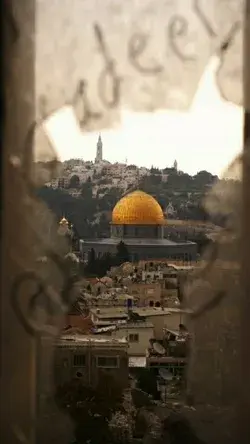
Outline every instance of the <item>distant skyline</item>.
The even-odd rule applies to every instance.
[[[205,170],[220,176],[225,168],[242,149],[243,117],[243,108],[221,99],[215,80],[215,74],[219,61],[217,57],[212,57],[201,80],[191,108],[188,112],[164,110],[153,113],[135,113],[128,110],[122,110],[121,123],[117,129],[101,131],[103,146],[103,158],[112,162],[125,162],[126,158],[128,163],[148,167],[154,166],[161,168],[172,165],[176,158],[178,163],[178,168],[190,174],[194,174],[198,171]],[[78,129],[73,128],[68,122],[68,116],[64,118],[61,113],[60,122],[53,126],[57,133],[57,142],[55,143],[60,160],[66,160],[72,158],[81,158],[85,160],[95,160],[96,148],[99,132],[89,133],[84,134]]]

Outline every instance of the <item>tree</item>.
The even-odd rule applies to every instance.
[[[179,175],[174,171],[174,173],[173,174],[169,174],[167,184],[167,186],[172,188],[176,191],[182,190],[186,190],[191,188],[193,183],[193,178],[187,174],[183,174]]]
[[[107,177],[102,177],[104,178],[100,178],[98,182],[99,185],[107,185],[112,183],[112,179]]]
[[[95,251],[92,247],[89,253],[88,262],[88,263],[92,265],[93,264],[95,263],[96,257]]]
[[[109,427],[116,444],[123,444],[132,442],[133,434],[134,423],[133,418],[132,416],[118,411],[114,414],[109,422]]]
[[[90,178],[90,182],[89,179],[84,183],[82,184],[81,189],[81,196],[85,199],[92,199],[92,185],[91,180]]]
[[[159,175],[160,174],[160,170],[159,169],[152,166],[150,170],[151,175],[155,175],[153,174]]]
[[[57,389],[56,394],[56,400],[59,407],[66,411],[71,417],[75,425],[75,437],[77,444],[95,443],[96,444],[108,444],[112,442],[112,432],[108,424],[115,412],[119,412],[124,413],[123,398],[123,389],[111,376],[106,374],[101,376],[98,384],[95,388],[81,383],[80,379],[74,380]]]
[[[69,188],[79,188],[80,183],[80,179],[78,175],[72,175],[69,182]]]
[[[77,256],[73,253],[71,253],[69,252],[65,257],[65,262],[67,265],[68,270],[70,270],[71,274],[77,276],[79,273],[79,260]]]
[[[154,185],[158,185],[162,182],[162,178],[160,174],[156,175],[158,174],[153,174],[150,176],[150,180],[153,186]]]
[[[120,241],[117,246],[116,261],[118,266],[124,263],[125,262],[129,262],[129,253],[127,247],[123,241]]]
[[[78,234],[78,238],[88,238],[93,237],[94,228],[91,223],[97,210],[97,206],[98,200],[92,199],[92,186],[88,196],[84,196],[84,199],[81,199],[73,197],[65,191],[44,186],[36,191],[37,196],[43,200],[56,216],[57,221],[61,220],[62,214],[66,214],[68,218],[73,225]]]
[[[159,394],[157,386],[156,374],[151,370],[153,369],[142,369],[139,374],[138,379],[138,388],[139,388],[143,391],[149,394],[154,398],[152,399],[157,399],[159,398]]]
[[[92,292],[92,288],[90,284],[88,284],[86,288],[90,293]]]
[[[113,256],[108,252],[107,252],[103,254],[101,258],[99,258],[97,268],[97,273],[99,277],[105,276],[112,266],[114,265],[115,261]]]
[[[88,254],[88,260],[86,268],[86,272],[90,274],[95,274],[96,270],[96,256],[95,251],[92,247]]]
[[[193,177],[194,181],[196,184],[197,188],[201,189],[206,186],[209,185],[210,185],[218,179],[218,177],[213,175],[210,173],[204,170],[199,172]]]

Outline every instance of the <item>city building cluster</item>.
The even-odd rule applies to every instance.
[[[108,189],[115,187],[124,192],[131,188],[136,187],[140,179],[151,174],[150,169],[143,167],[138,167],[135,165],[128,165],[126,161],[123,163],[111,163],[103,158],[103,143],[100,135],[99,135],[96,152],[96,156],[94,161],[85,161],[81,159],[72,159],[74,160],[64,162],[64,167],[61,176],[55,178],[46,185],[55,189],[60,188],[68,190],[69,194],[75,197],[79,197],[81,195],[80,186],[88,181],[92,183],[92,193],[93,197],[97,196],[102,197]],[[167,182],[168,174],[165,170],[159,170],[159,173],[163,182]],[[176,161],[175,161],[172,169],[177,170],[178,166]],[[174,214],[174,209],[170,205],[168,210]],[[74,187],[74,183],[78,185],[77,187]]]
[[[99,376],[106,370],[117,378],[128,388],[132,381],[136,385],[136,369],[154,369],[158,383],[159,390],[163,403],[166,396],[166,388],[174,390],[175,385],[179,386],[184,380],[185,370],[187,362],[188,332],[186,327],[189,310],[183,307],[181,302],[182,289],[188,274],[195,268],[196,264],[186,266],[164,261],[142,261],[137,264],[125,263],[118,267],[113,267],[102,279],[92,278],[82,279],[77,285],[75,302],[65,317],[65,321],[61,336],[56,345],[57,382],[61,385],[68,382],[74,378],[97,385]]]
[[[215,231],[215,225],[197,222],[169,219],[167,213],[152,195],[139,189],[140,177],[151,174],[149,170],[126,164],[111,164],[103,159],[102,141],[99,135],[95,162],[74,161],[65,164],[65,177],[59,178],[49,184],[52,187],[68,187],[72,193],[79,193],[79,183],[90,183],[92,193],[101,193],[102,187],[112,186],[123,187],[124,193],[110,212],[110,236],[74,239],[74,227],[64,216],[59,223],[58,233],[69,237],[71,246],[67,258],[69,267],[73,267],[76,273],[81,265],[88,273],[80,278],[75,285],[74,298],[69,309],[65,315],[60,335],[55,343],[56,385],[61,386],[75,380],[84,385],[97,386],[106,373],[127,390],[138,387],[142,372],[149,372],[156,385],[156,396],[160,402],[167,403],[169,399],[180,400],[186,389],[186,371],[190,353],[190,343],[192,336],[189,330],[189,321],[192,310],[184,304],[183,296],[186,283],[200,264],[197,243],[188,239],[191,232]],[[110,261],[104,275],[98,277],[89,265],[105,259]],[[170,202],[168,208],[170,215],[174,215],[175,210]],[[176,161],[171,171],[178,171]],[[117,263],[118,251],[122,252]],[[77,185],[74,190],[73,184],[74,180]]]

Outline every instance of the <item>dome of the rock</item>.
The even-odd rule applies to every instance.
[[[163,212],[159,204],[154,197],[142,191],[137,190],[128,194],[122,198],[118,202],[115,206],[112,213],[112,224],[119,225],[161,225],[165,223]]]
[[[142,268],[146,270],[146,263],[157,261],[176,261],[180,260],[183,264],[186,262],[190,263],[197,260],[197,244],[183,239],[186,234],[182,232],[180,236],[176,225],[169,227],[166,223],[166,217],[168,217],[168,209],[165,217],[161,207],[154,197],[144,192],[137,189],[126,194],[117,202],[113,209],[110,225],[110,237],[105,234],[102,238],[95,237],[92,239],[80,239],[80,256],[83,261],[88,261],[90,250],[94,251],[96,256],[100,258],[107,254],[111,255],[117,259],[116,266],[111,268],[107,275],[119,281],[121,276],[126,277],[128,286],[131,281],[131,275],[137,273],[137,268]],[[102,146],[98,142],[97,151],[96,162],[102,162]],[[96,234],[104,230],[103,224],[100,223],[99,229],[96,228]],[[177,170],[177,161],[173,167]],[[63,226],[62,232],[67,231]],[[172,216],[176,212],[172,211]]]

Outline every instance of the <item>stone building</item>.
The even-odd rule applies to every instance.
[[[145,356],[147,348],[148,348],[150,340],[154,337],[154,325],[149,322],[145,322],[129,322],[125,324],[118,324],[115,329],[112,333],[112,337],[117,338],[126,338],[128,342],[128,356]]]
[[[133,296],[134,304],[138,307],[149,306],[154,307],[152,306],[160,307],[162,302],[162,289],[160,283],[156,282],[150,283],[138,282],[133,282],[128,285],[128,289],[129,293]]]
[[[99,336],[70,335],[66,335],[61,337],[56,345],[55,356],[55,381],[56,385],[61,385],[75,378],[77,378],[88,384],[95,386],[97,385],[100,377],[106,373],[113,377],[116,382],[125,388],[128,386],[128,344],[126,338],[112,338],[107,336],[103,337]]]
[[[115,307],[106,307],[104,308],[91,308],[90,313],[91,319],[95,326],[99,327],[103,327],[125,323],[127,323],[133,317],[137,322],[142,321],[153,324],[154,332],[154,337],[157,339],[162,339],[164,327],[173,330],[178,330],[180,324],[186,325],[189,312],[188,310],[180,308],[169,308],[147,307],[135,307],[131,310],[126,309],[125,307],[121,308]]]
[[[174,260],[182,260],[186,262],[190,262],[196,260],[197,252],[197,247],[196,243],[187,241],[172,241],[164,238],[164,228],[167,222],[160,206],[154,198],[146,193],[139,190],[136,190],[123,197],[115,206],[112,213],[111,228],[111,234],[110,238],[90,240],[80,240],[80,250],[83,257],[93,248],[98,256],[108,252],[114,254],[116,253],[117,244],[122,241],[126,244],[131,260],[135,262],[142,260],[164,258],[168,258]]]

